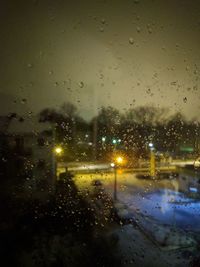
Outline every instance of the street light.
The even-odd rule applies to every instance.
[[[105,142],[106,141],[106,137],[102,137],[102,142]]]
[[[150,153],[150,176],[154,178],[156,174],[155,158],[154,148],[154,144],[151,142],[149,143]]]
[[[123,162],[123,158],[120,156],[119,155],[116,159],[116,161],[118,164],[122,164]]]
[[[54,179],[57,179],[57,157],[61,156],[63,152],[63,148],[61,146],[58,146],[54,147],[52,155],[53,172],[53,175]]]
[[[61,155],[63,151],[62,147],[58,146],[54,148],[54,151],[56,155]]]
[[[115,162],[111,163],[111,167],[115,168],[114,169],[114,199],[116,202],[117,198],[117,168],[124,163],[124,158],[121,156],[117,156],[114,160],[114,161]]]
[[[116,138],[115,140],[114,138],[112,141],[113,144],[116,144],[117,142]]]
[[[153,143],[150,142],[149,145],[150,149],[153,149],[154,146]]]

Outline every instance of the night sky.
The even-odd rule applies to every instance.
[[[89,119],[96,113],[101,106],[111,105],[123,111],[131,107],[148,104],[163,107],[167,107],[173,112],[181,111],[189,118],[198,117],[200,109],[200,83],[199,79],[200,69],[200,1],[190,0],[120,0],[101,1],[75,0],[71,1],[57,0],[26,0],[22,1],[0,0],[0,57],[1,61],[0,76],[0,113],[15,112],[24,113],[32,111],[37,112],[46,107],[59,107],[63,102],[70,101],[77,105],[80,113],[84,118]]]

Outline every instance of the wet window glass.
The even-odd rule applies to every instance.
[[[0,74],[0,259],[2,266],[54,267],[59,266],[110,266],[195,267],[200,266],[200,176],[200,82],[199,78],[200,66],[200,0],[94,0],[56,0],[1,0],[0,5],[0,57],[1,61]]]

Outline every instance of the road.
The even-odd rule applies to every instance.
[[[177,230],[187,232],[192,233],[196,235],[200,235],[200,193],[199,178],[197,174],[190,175],[182,173],[175,179],[149,180],[151,179],[139,179],[136,174],[127,173],[123,173],[123,170],[118,170],[117,179],[117,204],[119,207],[119,211],[123,217],[132,218],[136,219],[147,232],[153,234],[156,230],[162,232],[162,238],[154,236],[160,242],[167,238],[170,239],[168,231],[173,227],[176,231],[172,233],[175,237]],[[103,173],[91,174],[77,174],[75,177],[75,181],[78,187],[81,192],[93,190],[92,182],[99,179],[102,183],[105,190],[111,197],[113,196],[114,180],[114,173]],[[182,235],[181,231],[178,235]]]

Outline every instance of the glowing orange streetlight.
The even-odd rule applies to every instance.
[[[63,151],[62,147],[58,146],[54,148],[54,151],[56,155],[61,155]]]
[[[62,147],[58,145],[54,147],[52,151],[52,158],[53,172],[53,176],[56,180],[57,178],[57,166],[58,162],[57,164],[58,159],[63,153],[64,151]]]
[[[113,167],[114,171],[114,200],[117,200],[117,168],[122,165],[123,165],[124,161],[125,163],[125,158],[121,156],[117,156],[114,160],[114,163],[111,163],[111,167]]]
[[[122,156],[118,156],[115,161],[117,161],[115,162],[119,165],[123,164],[124,160]]]

